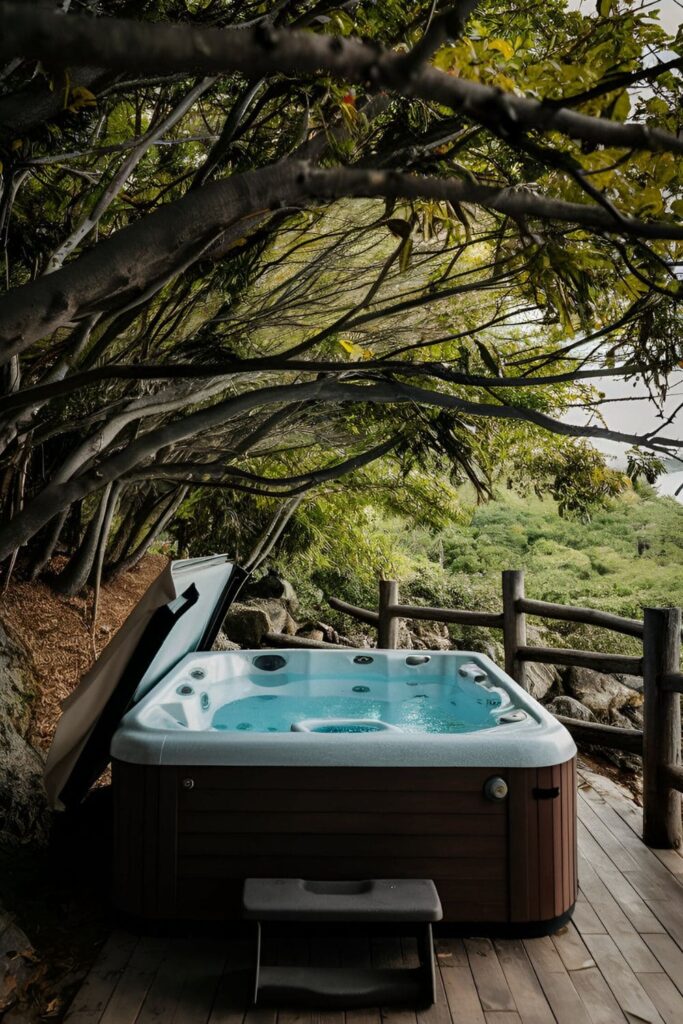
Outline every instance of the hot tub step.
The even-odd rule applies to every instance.
[[[323,1006],[376,1006],[390,1003],[432,1005],[435,997],[435,967],[431,923],[442,918],[440,899],[433,881],[425,879],[372,879],[353,881],[313,881],[301,879],[246,879],[243,894],[244,917],[257,921],[257,937],[254,1000],[303,1002]],[[262,922],[297,922],[310,925],[324,923],[395,925],[418,938],[419,968],[394,969],[290,967],[260,967]]]
[[[342,1008],[398,1004],[413,1005],[424,1001],[428,1006],[434,1001],[427,996],[423,968],[403,969],[389,969],[267,966],[260,969],[258,991],[258,1002],[271,1004],[284,1003]]]
[[[442,919],[441,903],[433,881],[425,879],[373,879],[354,881],[313,881],[291,878],[259,878],[245,880],[243,895],[243,911],[246,918],[263,921],[269,920],[314,921],[434,922]]]

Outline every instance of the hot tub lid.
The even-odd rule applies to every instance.
[[[247,572],[223,555],[172,561],[152,584],[98,659],[63,705],[63,711],[48,756],[44,773],[45,787],[52,807],[63,809],[80,803],[108,763],[111,740],[123,714],[143,697],[188,653],[211,648],[226,613],[248,576]]]

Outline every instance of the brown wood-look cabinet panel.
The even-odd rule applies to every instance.
[[[220,919],[238,915],[242,880],[249,875],[322,878],[426,877],[435,879],[447,922],[520,923],[550,920],[567,912],[576,894],[575,766],[572,760],[564,765],[542,769],[434,768],[308,768],[166,767],[114,764],[115,827],[115,902],[120,909],[140,917]],[[507,801],[489,801],[484,795],[484,785],[491,776],[502,776],[510,787]],[[539,798],[538,790],[551,792],[558,787],[559,795]]]
[[[547,920],[563,915],[573,906],[577,891],[576,862],[576,766],[574,758],[561,765],[535,769],[516,769],[510,771],[509,830],[510,916],[512,922]]]
[[[251,835],[271,834],[307,834],[387,836],[401,835],[463,837],[490,837],[503,840],[507,835],[507,820],[504,814],[408,814],[397,811],[389,813],[367,812],[323,813],[265,812],[259,805],[257,810],[250,812],[225,810],[213,811],[181,811],[178,818],[179,836],[201,834],[239,834],[244,832],[246,820]]]
[[[195,780],[195,791],[211,789],[226,790],[284,790],[290,793],[315,790],[334,791],[338,790],[357,791],[373,790],[381,792],[415,791],[422,795],[432,791],[450,794],[471,792],[481,795],[484,783],[491,775],[506,774],[503,768],[442,767],[328,767],[318,766],[296,767],[255,766],[202,766],[188,767],[184,770]]]
[[[314,832],[298,834],[287,833],[251,834],[198,833],[180,834],[178,841],[178,858],[204,856],[219,857],[280,856],[309,858],[339,857],[341,848],[347,858],[428,858],[453,859],[472,858],[483,859],[504,857],[504,850],[499,836],[467,836],[396,834],[383,835],[362,834],[359,827],[358,834],[318,834]]]

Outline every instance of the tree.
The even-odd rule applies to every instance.
[[[616,438],[654,457],[675,457],[682,444],[668,424],[645,436],[567,420],[568,405],[600,401],[593,388],[605,376],[644,381],[658,401],[682,355],[677,269],[683,236],[679,123],[682,57],[659,57],[679,50],[644,7],[608,0],[588,16],[553,3],[372,3],[294,2],[259,4],[109,0],[87,15],[67,5],[0,4],[0,123],[3,170],[0,221],[7,289],[0,301],[0,343],[5,370],[0,407],[6,522],[0,533],[0,559],[28,543],[36,571],[46,563],[75,508],[90,522],[63,584],[77,587],[94,569],[111,527],[110,570],[136,553],[197,487],[288,500],[384,458],[406,467],[435,455],[485,491],[497,453],[524,437],[530,449],[552,435],[558,472],[540,460],[549,485],[581,454],[582,437]]]

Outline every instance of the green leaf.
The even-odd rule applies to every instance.
[[[484,343],[476,339],[475,340],[475,344],[483,361],[487,368],[493,372],[497,377],[500,373],[500,368],[497,361]]]
[[[624,90],[613,105],[612,108],[611,115],[612,119],[622,121],[626,120],[630,112],[630,99],[627,91]]]
[[[413,249],[413,243],[412,239],[408,237],[405,240],[401,248],[399,259],[399,268],[401,273],[404,273],[409,268]]]
[[[497,38],[493,39],[489,39],[487,43],[488,49],[492,49],[501,53],[506,60],[511,58],[514,54],[514,48],[508,41],[501,38]]]
[[[385,222],[387,227],[394,236],[403,239],[409,238],[412,230],[410,223],[404,220],[394,218],[396,219],[390,219]]]

